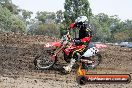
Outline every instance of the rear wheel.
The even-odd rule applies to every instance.
[[[35,67],[38,69],[42,69],[43,70],[51,68],[56,62],[56,57],[53,57],[53,53],[50,49],[50,51],[48,50],[44,52],[44,54],[39,55],[35,57],[34,62]]]
[[[100,54],[95,54],[95,55],[88,58],[87,60],[88,60],[92,63],[84,63],[83,61],[83,67],[87,69],[91,68],[92,69],[96,67],[96,66],[100,64],[101,61],[101,57],[102,58]]]
[[[76,80],[77,80],[77,83],[81,85],[85,85],[87,81],[86,77],[82,76],[78,76]]]

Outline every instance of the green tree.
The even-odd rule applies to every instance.
[[[54,12],[49,12],[43,11],[45,12],[37,12],[37,14],[36,18],[43,23],[51,23],[55,22],[55,17],[56,17]]]
[[[22,10],[22,15],[25,20],[26,20],[31,18],[31,14],[33,14],[33,12],[25,10]]]
[[[26,23],[26,27],[27,26],[31,24],[31,20],[30,22],[31,19],[31,15],[33,14],[33,12],[25,10],[21,10],[22,14],[23,21]],[[29,28],[26,29],[29,30]]]
[[[37,30],[38,30],[38,28],[41,23],[41,22],[34,19],[33,18],[30,22],[30,24],[29,29],[27,33],[33,35],[35,35]]]
[[[89,20],[91,18],[89,17],[93,14],[92,13],[89,2],[87,1],[89,0],[65,0],[64,9],[65,9],[64,14],[64,16],[67,26],[72,22],[79,16],[84,15],[88,17]]]
[[[112,42],[127,41],[131,41],[132,39],[132,30],[131,32],[132,26],[132,22],[131,20],[121,21],[118,17],[117,15],[112,16],[108,16],[108,15],[103,13],[99,13],[98,15],[93,16],[93,18],[91,20],[95,26],[97,30],[96,30],[95,34],[96,34],[94,38],[94,40],[102,41],[106,42],[104,41]]]
[[[132,30],[132,20],[127,19],[126,21],[125,19],[124,26],[125,28],[126,26],[126,29]]]
[[[63,21],[64,17],[62,10],[60,10],[56,12],[56,23],[61,23]]]
[[[0,5],[0,30],[3,31],[12,32],[10,31],[15,32],[25,32],[26,25],[25,24],[22,20],[23,19],[19,19],[19,17],[14,15],[5,7],[3,9]]]
[[[18,7],[14,4],[13,5],[12,0],[0,0],[0,5],[3,7],[7,8],[7,9],[11,11],[9,12],[12,12],[14,14],[18,14],[19,12],[19,11]]]
[[[31,29],[29,33],[33,34],[34,35],[41,35],[50,36],[54,36],[59,37],[60,34],[58,33],[60,33],[58,29],[57,30],[57,25],[55,24],[48,24],[44,23],[46,24],[39,24],[38,26],[36,22],[35,24],[30,27],[31,28],[32,28],[34,29]],[[34,27],[35,27],[36,28],[34,28]]]
[[[1,5],[0,7],[0,30],[3,31],[9,31],[10,30],[11,22],[12,24],[11,18],[12,14],[11,13],[8,9],[4,7],[3,9]]]
[[[21,19],[17,16],[12,16],[11,18],[12,22],[10,27],[12,32],[19,33],[17,32],[21,33],[25,33],[26,31],[26,26],[25,22],[21,21],[23,20]]]

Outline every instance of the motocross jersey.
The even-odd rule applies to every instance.
[[[70,28],[72,28],[76,27],[80,28],[79,31],[79,38],[74,39],[77,40],[77,44],[76,43],[76,40],[75,43],[77,45],[77,46],[77,49],[73,52],[72,57],[76,56],[77,51],[78,52],[81,54],[82,54],[88,49],[90,40],[91,40],[92,34],[92,32],[90,28],[89,29],[89,24],[84,24],[84,26],[80,27],[79,27],[74,23],[73,22],[70,26]]]
[[[82,27],[81,29],[80,27],[79,34],[79,39],[82,45],[83,44],[88,44],[90,42],[92,35],[92,34],[91,30],[87,27]]]
[[[87,44],[86,45],[90,42],[92,36],[92,32],[91,29],[90,29],[88,24],[84,24],[84,26],[80,27],[79,32],[79,38],[76,39],[79,40],[80,44],[79,45]],[[74,23],[73,22],[70,26],[70,28],[79,27]]]

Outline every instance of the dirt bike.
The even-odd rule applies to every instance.
[[[72,53],[78,48],[80,47],[78,46],[77,46],[73,43],[72,42],[73,39],[70,37],[69,30],[68,30],[67,34],[62,37],[61,40],[62,41],[56,42],[50,42],[45,44],[44,47],[44,55],[43,53],[39,55],[36,56],[34,60],[34,64],[37,69],[41,69],[43,70],[48,69],[53,67],[53,66],[57,61],[58,57],[57,57],[60,53],[62,51],[64,55],[62,56],[64,56],[64,60],[68,63],[70,62],[70,60],[72,57],[71,53]],[[101,61],[101,56],[98,52],[100,51],[96,48],[96,46],[94,47],[90,47],[92,48],[87,49],[85,53],[81,55],[79,54],[76,58],[76,62],[78,62],[82,63],[85,67],[90,68],[95,68]]]

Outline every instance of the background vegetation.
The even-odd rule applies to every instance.
[[[132,20],[126,19],[128,20],[122,21],[117,15],[111,16],[106,15],[108,14],[100,13],[97,15],[92,14],[92,8],[90,8],[90,2],[89,4],[88,0],[65,0],[64,8],[65,10],[64,12],[60,10],[56,12],[45,12],[47,11],[42,12],[38,12],[36,13],[36,17],[33,19],[31,19],[31,15],[34,14],[30,11],[20,9],[14,4],[13,4],[11,0],[0,0],[0,31],[5,32],[23,33],[27,34],[36,35],[43,35],[60,37],[61,36],[65,33],[67,27],[69,27],[69,24],[73,22],[78,16],[83,15],[87,16],[89,20],[90,23],[94,25],[93,35],[93,41],[110,42],[111,42],[132,41]]]

